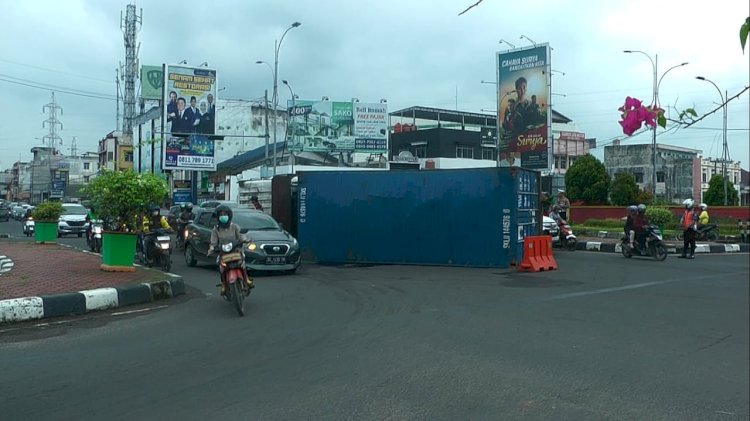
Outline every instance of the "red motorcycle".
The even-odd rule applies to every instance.
[[[249,295],[251,290],[245,280],[246,271],[244,263],[244,255],[242,251],[243,242],[235,244],[230,242],[221,245],[220,249],[219,264],[223,272],[221,281],[225,291],[225,299],[234,303],[237,311],[240,316],[244,316],[245,312],[244,303],[244,298]]]

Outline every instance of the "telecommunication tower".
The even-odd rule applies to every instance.
[[[133,131],[133,122],[136,115],[136,101],[135,82],[138,77],[138,53],[139,45],[137,45],[136,36],[142,22],[142,8],[139,16],[136,12],[135,4],[130,4],[126,6],[125,18],[123,18],[121,11],[121,29],[123,30],[126,55],[122,75],[125,84],[124,95],[123,133],[132,135]]]

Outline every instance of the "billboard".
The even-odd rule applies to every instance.
[[[551,114],[549,110],[550,85],[549,76],[549,46],[545,44],[538,44],[532,47],[497,53],[498,93],[498,119],[499,160],[500,166],[520,166],[533,169],[548,169],[550,164],[549,131]]]
[[[164,65],[163,100],[163,117],[165,145],[163,149],[163,170],[192,170],[215,171],[216,167],[214,141],[211,136],[215,134],[216,108],[216,71],[205,67],[188,67],[173,65]]]
[[[300,152],[350,152],[384,154],[388,152],[387,136],[388,132],[387,105],[382,103],[371,103],[327,101],[296,100],[287,102],[289,126],[287,132],[287,139],[290,150]]]
[[[163,77],[163,71],[162,66],[143,65],[141,68],[141,74],[140,78],[141,82],[141,98],[148,100],[162,100],[162,87],[164,82]]]

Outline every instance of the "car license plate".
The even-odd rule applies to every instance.
[[[170,237],[168,236],[158,236],[157,239],[157,241],[161,242],[166,241],[170,241]]]
[[[286,262],[286,257],[267,257],[266,260],[266,264],[285,264]]]

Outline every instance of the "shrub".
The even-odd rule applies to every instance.
[[[63,205],[59,202],[45,202],[37,206],[36,206],[32,213],[33,218],[38,221],[57,222],[64,211]]]
[[[646,217],[649,222],[663,228],[675,220],[674,216],[670,210],[666,208],[662,207],[653,206],[646,209]]]

